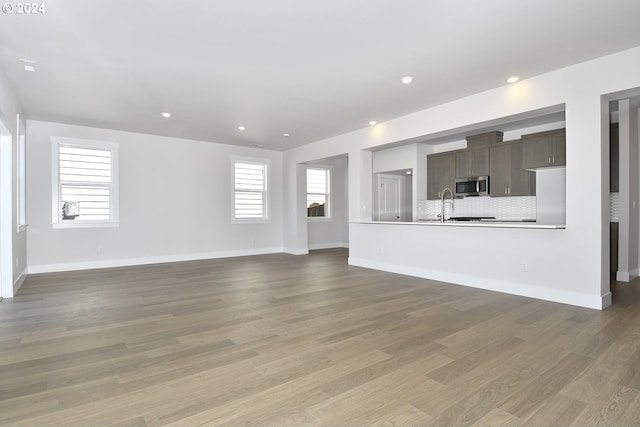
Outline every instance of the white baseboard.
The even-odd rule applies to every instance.
[[[349,265],[357,266],[406,275],[477,288],[504,293],[566,304],[601,310],[611,304],[611,293],[602,296],[590,295],[543,287],[534,286],[498,280],[489,279],[432,270],[423,268],[406,266],[369,260],[367,259],[349,257]]]
[[[20,273],[19,277],[14,281],[13,290],[13,295],[15,296],[17,292],[22,285],[26,279],[28,274],[26,268],[24,271]]]
[[[308,247],[309,250],[319,250],[323,249],[342,248],[348,248],[348,243],[319,243],[317,244],[309,244]]]
[[[258,255],[287,252],[282,248],[263,248],[259,249],[224,251],[189,254],[184,254],[161,256],[103,260],[41,265],[33,265],[28,267],[28,274],[33,274],[94,269],[120,267],[163,263],[189,261]]]
[[[626,282],[630,282],[632,277],[630,273],[627,271],[622,271],[620,270],[616,272],[616,281]]]
[[[283,251],[285,253],[293,255],[307,255],[308,253],[308,249],[298,248],[284,248]]]

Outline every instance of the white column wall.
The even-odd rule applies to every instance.
[[[17,114],[21,114],[21,108],[14,94],[8,81],[0,74],[0,118],[10,135],[5,142],[4,153],[8,153],[9,158],[3,159],[4,167],[10,170],[4,171],[3,176],[9,176],[9,182],[5,182],[8,194],[7,201],[3,201],[3,209],[8,209],[6,223],[0,233],[0,238],[4,244],[5,250],[0,250],[1,262],[4,266],[5,279],[8,283],[3,284],[5,289],[1,296],[6,297],[12,297],[26,277],[27,267],[27,234],[25,230],[18,231],[17,204],[17,146]]]

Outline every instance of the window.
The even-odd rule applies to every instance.
[[[268,220],[267,187],[267,162],[261,161],[233,160],[233,167],[234,196],[233,205],[234,209],[233,216],[234,220]]]
[[[114,143],[78,140],[62,138],[52,138],[54,147],[53,158],[54,162],[53,191],[53,221],[54,227],[80,227],[113,226],[117,225],[118,219],[117,153],[118,145]]]
[[[25,128],[23,123],[20,119],[20,115],[17,115],[17,131],[18,137],[17,144],[17,209],[18,231],[24,230],[26,226],[26,145]]]
[[[330,190],[330,169],[326,168],[307,168],[307,217],[319,217],[330,218]]]

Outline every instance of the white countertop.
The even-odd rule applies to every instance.
[[[538,229],[565,229],[567,224],[541,224],[536,222],[526,221],[513,221],[503,220],[505,221],[499,220],[465,221],[447,221],[443,223],[438,220],[422,220],[414,222],[372,221],[374,220],[360,220],[350,221],[351,223],[358,224],[374,224],[397,225],[435,226],[446,227],[478,227],[501,228],[515,228]]]

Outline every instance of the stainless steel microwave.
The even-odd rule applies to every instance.
[[[473,177],[457,178],[455,182],[455,197],[480,196],[485,196],[489,195],[489,176],[479,176]]]

